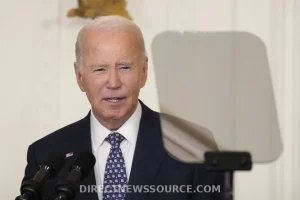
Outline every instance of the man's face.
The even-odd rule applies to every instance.
[[[144,87],[147,77],[147,57],[143,58],[141,55],[140,47],[136,37],[132,34],[124,32],[114,33],[89,31],[85,33],[83,40],[82,55],[83,60],[82,70],[78,71],[75,63],[75,70],[78,84],[81,90],[85,92],[92,106],[93,111],[97,118],[104,121],[113,120],[127,120],[133,113],[137,105],[140,88]]]

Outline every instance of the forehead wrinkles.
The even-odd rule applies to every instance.
[[[114,33],[116,34],[108,34],[104,35],[98,34],[100,35],[93,34],[94,38],[93,39],[89,38],[84,38],[86,39],[84,43],[83,44],[83,54],[89,56],[97,56],[101,55],[101,53],[105,54],[105,56],[112,56],[112,59],[114,56],[118,56],[118,58],[126,57],[130,57],[130,59],[134,59],[138,57],[139,55],[139,51],[137,39],[131,34],[123,34],[115,35],[119,33]]]
[[[117,61],[131,60],[135,59],[137,56],[136,54],[132,54],[130,50],[119,47],[120,48],[107,48],[107,51],[105,50],[106,48],[97,48],[99,47],[92,45],[94,46],[87,47],[84,53],[84,55],[92,59],[93,59],[104,62]]]

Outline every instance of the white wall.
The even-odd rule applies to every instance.
[[[1,0],[0,24],[2,25],[0,36],[1,77],[0,81],[1,101],[0,107],[1,113],[0,133],[2,136],[0,148],[1,166],[1,190],[0,199],[12,199],[18,194],[21,179],[23,175],[26,162],[26,153],[28,145],[39,138],[65,125],[81,118],[87,114],[89,106],[85,96],[77,87],[73,71],[74,51],[74,43],[77,32],[88,20],[79,18],[71,19],[66,17],[67,11],[76,6],[77,0],[21,0],[7,1]],[[284,153],[278,161],[272,164],[264,165],[256,165],[250,173],[238,173],[236,177],[236,199],[293,200],[300,199],[299,185],[300,187],[300,138],[299,134],[300,108],[300,72],[299,68],[300,50],[300,1],[295,0],[166,0],[128,0],[128,9],[135,22],[140,25],[144,34],[149,55],[151,59],[151,43],[156,34],[168,30],[210,31],[241,30],[254,33],[264,40],[268,50],[272,75],[279,112],[279,116],[284,142]],[[150,58],[150,72],[147,85],[141,94],[141,100],[157,111],[156,92],[152,63]]]

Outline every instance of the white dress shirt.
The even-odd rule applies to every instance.
[[[94,115],[92,111],[90,117],[91,133],[92,145],[93,153],[96,159],[95,167],[94,168],[97,187],[103,188],[104,175],[106,164],[106,162],[111,146],[109,142],[105,141],[105,139],[112,131],[106,128],[101,124],[99,122]],[[136,145],[137,138],[142,111],[140,103],[138,101],[138,106],[133,114],[118,130],[114,131],[122,134],[125,138],[120,145],[124,159],[126,170],[127,179],[127,183],[128,183],[130,175],[133,158]],[[98,196],[99,200],[102,200],[103,195],[102,190],[98,190]]]

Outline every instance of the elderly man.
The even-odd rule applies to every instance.
[[[30,179],[37,171],[37,163],[41,162],[45,153],[52,151],[67,153],[74,152],[89,151],[95,155],[96,161],[94,169],[85,180],[81,182],[81,186],[87,186],[84,190],[78,192],[75,200],[119,199],[134,200],[151,199],[155,200],[162,199],[182,200],[195,199],[207,200],[212,199],[218,199],[220,194],[216,192],[205,192],[202,188],[206,185],[220,185],[221,179],[218,174],[206,171],[204,166],[199,164],[188,164],[178,161],[169,155],[164,148],[160,126],[159,114],[151,110],[138,99],[140,89],[145,85],[147,78],[148,63],[142,33],[138,26],[126,19],[116,16],[107,16],[98,18],[82,28],[79,33],[76,44],[76,60],[74,67],[78,85],[81,91],[85,92],[91,105],[91,110],[86,117],[74,123],[62,128],[35,142],[28,148],[28,163],[26,167],[24,180]],[[50,199],[55,196],[54,187],[58,180],[64,180],[67,175],[67,166],[53,180],[47,181],[42,189],[43,198]],[[113,182],[123,186],[127,186],[127,190],[112,191],[98,189],[112,186]],[[66,160],[65,167],[72,163],[73,156],[69,156]],[[97,185],[98,190],[90,190],[92,185]],[[136,190],[139,185],[141,190]],[[201,190],[196,190],[199,185]]]

